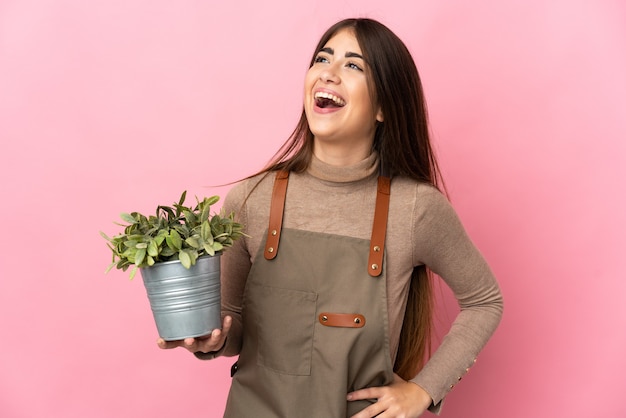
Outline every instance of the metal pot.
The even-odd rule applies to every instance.
[[[178,261],[172,261],[157,263],[152,266],[140,269],[158,332],[159,336],[167,341],[179,340],[190,337],[197,337],[210,334],[212,330],[221,327],[220,263],[220,252],[213,256],[204,256],[197,259],[196,264],[187,269]]]

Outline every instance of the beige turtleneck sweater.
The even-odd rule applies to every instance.
[[[393,364],[397,351],[411,275],[414,266],[425,264],[445,281],[455,294],[461,309],[449,332],[420,373],[412,380],[426,390],[434,400],[433,411],[437,412],[444,397],[473,364],[476,357],[498,325],[502,312],[502,296],[493,275],[483,258],[467,236],[456,214],[445,197],[432,186],[404,178],[394,178],[391,183],[391,193],[386,242],[386,268],[390,349]],[[345,167],[330,166],[314,157],[306,173],[290,175],[284,214],[283,227],[370,239],[376,195],[378,164],[377,154],[373,155],[353,166]],[[231,190],[225,199],[224,211],[236,211],[238,221],[245,225],[248,237],[239,240],[222,255],[222,313],[233,316],[233,324],[225,346],[217,355],[233,356],[238,354],[241,346],[241,309],[243,293],[248,273],[259,248],[263,244],[268,221],[274,174],[259,176],[243,181]],[[197,355],[201,358],[210,358],[214,356]]]

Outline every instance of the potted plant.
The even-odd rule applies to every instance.
[[[221,326],[220,269],[220,255],[227,248],[233,245],[234,241],[243,235],[243,226],[234,221],[234,212],[227,215],[211,214],[211,208],[219,199],[218,195],[200,200],[196,197],[196,206],[185,206],[186,190],[178,202],[170,206],[158,205],[155,215],[147,216],[137,212],[123,213],[119,216],[126,224],[115,223],[124,227],[124,232],[111,237],[100,231],[112,252],[112,262],[106,271],[116,268],[125,271],[131,267],[130,279],[140,270],[159,334],[165,340],[176,340],[210,334],[212,330]]]

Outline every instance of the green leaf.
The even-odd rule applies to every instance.
[[[192,225],[192,226],[197,223],[197,219],[196,215],[192,212],[188,210],[184,210],[183,213],[185,217],[186,223]]]
[[[209,205],[205,205],[202,207],[202,211],[200,215],[200,219],[199,222],[203,223],[209,219],[210,211],[210,207]]]
[[[175,230],[182,236],[186,235],[185,234],[185,230],[186,232],[188,229],[185,225],[179,224],[175,224],[171,225],[171,228]]]
[[[134,266],[131,271],[130,274],[130,280],[132,280],[135,276],[137,272],[138,269],[137,266]]]
[[[212,245],[206,244],[204,245],[204,249],[205,251],[208,255],[213,256],[215,255],[215,251],[213,247],[215,244],[215,243]]]
[[[198,251],[194,250],[187,250],[188,254],[189,253],[191,260],[191,264],[192,266],[195,265],[199,255],[198,256]]]
[[[120,216],[121,219],[128,223],[134,224],[135,222],[136,224],[136,219],[131,215],[127,213],[121,213]]]
[[[213,236],[211,232],[211,227],[208,221],[204,221],[201,226],[201,236],[203,241],[209,244],[213,244]]]
[[[195,236],[194,236],[187,238],[185,241],[188,245],[196,249],[202,248],[201,247],[199,237]]]
[[[160,217],[162,216],[168,219],[172,220],[176,218],[174,211],[171,207],[165,206],[159,206],[157,210],[157,216]],[[161,214],[160,211],[164,212],[164,214]]]
[[[161,245],[165,239],[168,232],[164,230],[160,230],[158,234],[154,239],[155,244],[157,247],[161,246]]]
[[[135,255],[137,250],[134,248],[129,248],[121,254],[121,256],[127,258],[131,263],[134,262]]]
[[[181,196],[181,198],[180,198],[178,203],[180,206],[184,205],[184,203],[186,199],[186,195],[187,191],[184,191]]]
[[[179,253],[179,259],[181,263],[185,268],[189,269],[191,266],[191,258],[188,252],[184,250]]]
[[[156,240],[151,240],[148,245],[147,248],[147,252],[149,256],[154,257],[158,256],[158,244],[157,246]]]
[[[126,259],[120,259],[117,264],[116,267],[118,269],[124,270],[125,271],[131,263]]]
[[[224,233],[217,235],[214,237],[216,241],[221,242],[222,242],[227,239],[228,239],[229,235],[227,233]]]
[[[106,268],[105,273],[105,274],[109,272],[112,268],[116,266],[116,262],[114,261]]]
[[[166,242],[173,250],[180,251],[182,248],[182,240],[180,234],[174,229],[172,229],[169,233],[169,234],[166,238]]]
[[[220,198],[218,197],[220,196],[212,196],[208,198],[205,198],[205,201],[204,199],[205,204],[211,206],[218,202]]]
[[[164,247],[161,251],[160,255],[164,258],[168,258],[176,254],[176,251],[173,249],[169,247]]]
[[[146,249],[144,248],[138,248],[136,252],[134,261],[135,265],[140,266],[144,260],[146,255]]]

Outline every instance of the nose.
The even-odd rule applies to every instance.
[[[320,80],[325,83],[334,83],[336,84],[340,82],[340,80],[334,68],[334,66],[330,65],[329,64],[320,74]]]

